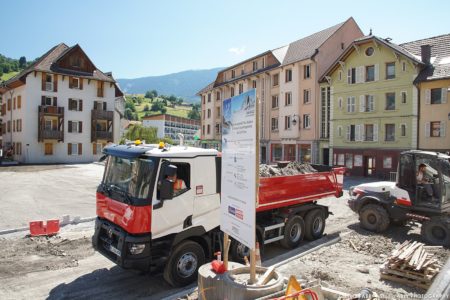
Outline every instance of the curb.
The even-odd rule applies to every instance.
[[[76,225],[76,224],[89,222],[94,220],[98,217],[90,217],[86,218],[78,218],[80,219],[75,218],[71,221],[62,223],[61,226],[61,228],[67,225]],[[0,230],[0,236],[12,233],[20,232],[29,230],[29,227],[18,227],[20,228],[8,229],[4,230]]]

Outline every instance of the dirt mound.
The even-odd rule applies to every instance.
[[[280,166],[261,164],[260,167],[260,177],[266,177],[287,176],[315,173],[318,172],[310,164],[306,163],[293,162],[289,162],[285,167],[278,167]]]

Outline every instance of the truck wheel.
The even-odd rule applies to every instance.
[[[428,244],[437,245],[450,246],[450,231],[449,227],[445,222],[445,221],[439,218],[433,218],[424,222],[422,225],[421,230],[421,234]]]
[[[315,240],[321,237],[322,237],[324,231],[325,225],[325,218],[323,212],[320,210],[316,209],[311,211],[306,215],[305,220],[305,238],[308,240]]]
[[[377,232],[382,232],[386,230],[389,226],[390,222],[389,216],[386,210],[382,206],[375,204],[367,204],[361,209],[359,214],[360,216],[360,222],[362,227],[370,231]]]
[[[205,254],[203,249],[197,242],[186,240],[177,245],[173,251],[168,261],[164,271],[164,279],[171,285],[177,287],[184,286],[195,281],[197,277],[197,273],[200,266],[204,264],[205,260]]]
[[[230,255],[233,257],[234,261],[241,263],[245,263],[244,259],[245,255],[250,261],[250,249],[243,244],[233,239],[231,240],[230,251]]]
[[[302,217],[296,215],[289,218],[285,225],[284,238],[280,240],[280,244],[284,247],[289,249],[297,247],[303,239],[305,231],[305,223]]]

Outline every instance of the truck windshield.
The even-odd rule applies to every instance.
[[[155,172],[155,163],[152,159],[130,158],[123,158],[115,156],[110,156],[106,166],[103,183],[105,190],[112,194],[116,194],[126,202],[132,202],[133,199],[145,199],[149,198],[150,192],[150,188]]]

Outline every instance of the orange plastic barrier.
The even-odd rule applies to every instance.
[[[33,221],[29,223],[30,233],[31,236],[35,236],[48,235],[48,236],[57,234],[59,232],[60,228],[59,220],[47,220],[46,222],[42,221]]]

